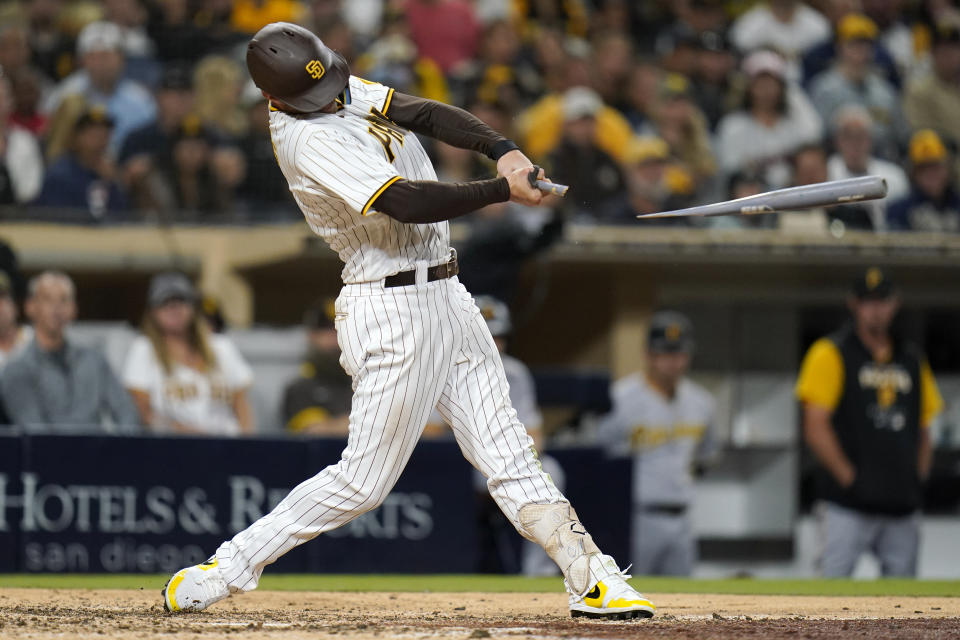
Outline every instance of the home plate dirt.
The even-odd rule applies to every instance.
[[[431,640],[487,638],[673,638],[682,639],[721,638],[862,638],[935,639],[960,638],[960,598],[772,596],[649,594],[659,607],[657,617],[647,621],[601,622],[569,618],[564,594],[260,592],[234,597],[200,614],[172,615],[161,610],[159,591],[24,589],[1,589],[0,594],[0,639],[104,638],[149,639],[230,637],[240,639],[252,638],[366,640]]]

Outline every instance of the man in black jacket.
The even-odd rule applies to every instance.
[[[914,576],[916,571],[922,484],[930,470],[932,454],[929,426],[944,404],[931,371],[921,351],[891,334],[890,327],[900,303],[890,279],[879,268],[872,268],[856,281],[848,302],[853,322],[813,344],[804,359],[796,389],[797,398],[802,402],[804,438],[820,465],[817,478],[818,504],[824,535],[821,569],[826,577],[850,576],[861,553],[871,550],[878,558],[884,576]]]

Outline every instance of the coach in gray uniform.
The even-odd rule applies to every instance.
[[[686,317],[676,312],[664,311],[654,315],[650,321],[646,370],[635,372],[616,381],[612,388],[613,410],[600,424],[599,437],[613,455],[632,455],[634,463],[632,495],[633,507],[631,552],[634,572],[639,574],[690,575],[698,555],[688,512],[694,490],[693,469],[713,456],[717,447],[714,400],[707,390],[684,377],[689,368],[694,345],[691,325]]]

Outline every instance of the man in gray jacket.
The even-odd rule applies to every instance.
[[[139,431],[140,419],[132,400],[115,376],[103,355],[96,350],[74,344],[67,339],[65,332],[76,316],[75,288],[72,280],[63,272],[47,271],[30,280],[25,310],[34,327],[34,338],[5,368],[0,379],[0,391],[11,422],[31,432],[64,433],[110,432],[115,433],[134,433]]]

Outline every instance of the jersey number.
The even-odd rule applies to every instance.
[[[396,157],[392,147],[392,142],[396,140],[401,147],[404,142],[404,137],[402,132],[396,129],[392,122],[377,109],[371,107],[371,113],[366,119],[371,123],[367,131],[376,138],[382,145],[389,162],[393,163]]]

